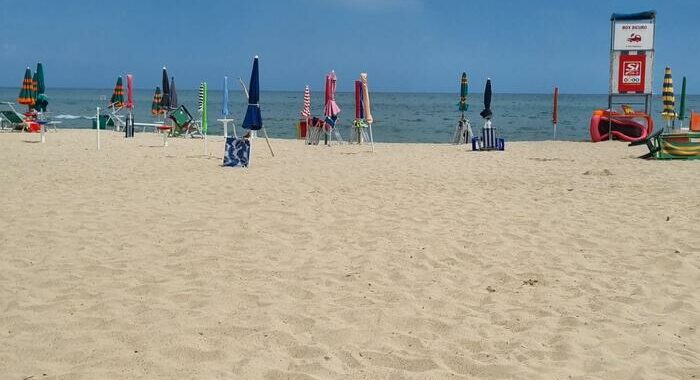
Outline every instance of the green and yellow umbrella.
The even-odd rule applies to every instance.
[[[672,74],[670,66],[665,68],[664,76],[662,94],[663,106],[662,117],[669,122],[676,118],[675,103],[675,98],[673,84]]]
[[[121,76],[119,76],[116,83],[112,96],[110,100],[110,107],[117,108],[122,108],[124,105],[124,94],[123,81]]]
[[[41,63],[37,63],[37,68],[35,73],[35,77],[37,82],[36,101],[35,105],[37,110],[41,112],[46,112],[48,104],[48,98],[45,94],[46,90],[43,66]]]
[[[35,99],[32,94],[33,90],[33,85],[31,69],[28,66],[25,71],[21,90],[17,100],[18,104],[27,105],[30,110],[35,103]]]
[[[165,112],[162,105],[162,95],[160,87],[157,86],[155,90],[151,109],[151,112],[153,116],[158,116],[164,114]]]

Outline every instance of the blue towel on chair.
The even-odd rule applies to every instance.
[[[245,138],[227,137],[225,145],[225,150],[223,162],[223,166],[235,167],[236,166],[248,167],[250,161],[251,141]]]
[[[329,129],[333,129],[335,126],[336,125],[337,117],[334,117],[326,116],[324,121],[329,128]]]

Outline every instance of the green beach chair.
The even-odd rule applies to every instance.
[[[199,123],[195,121],[191,114],[185,106],[183,104],[169,114],[168,117],[175,125],[173,131],[173,135],[178,136],[192,137],[199,136],[203,136]]]
[[[2,126],[3,130],[7,129],[12,130],[23,130],[25,122],[25,117],[21,114],[15,110],[14,106],[9,102],[0,102],[0,106],[7,109],[0,110],[0,114],[3,121]]]

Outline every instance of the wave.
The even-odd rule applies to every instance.
[[[70,120],[81,119],[87,120],[92,119],[92,117],[84,116],[79,116],[67,114],[62,114],[52,117],[55,119],[66,119]]]

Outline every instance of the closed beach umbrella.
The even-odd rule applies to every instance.
[[[364,117],[368,124],[372,125],[373,121],[373,117],[371,112],[371,108],[368,84],[367,73],[361,73],[360,76],[362,84],[363,90],[363,107]]]
[[[124,97],[123,80],[120,75],[118,78],[111,97],[109,107],[120,108],[124,106]]]
[[[259,83],[259,68],[258,57],[255,56],[249,84],[248,99],[248,105],[242,127],[249,130],[260,130],[263,126],[263,125],[259,102],[260,98]]]
[[[460,94],[459,111],[464,112],[468,111],[468,80],[467,75],[466,73],[462,73],[461,79]]]
[[[307,119],[311,117],[311,100],[310,89],[308,85],[306,85],[305,88],[303,98],[303,106],[302,110],[300,114],[303,119]]]
[[[127,74],[127,96],[126,107],[129,109],[133,109],[134,105],[133,94],[133,75],[129,74]]]
[[[164,112],[162,108],[162,95],[160,87],[157,86],[154,93],[151,109],[151,112],[153,116],[157,116],[163,114]]]
[[[46,90],[45,85],[45,83],[44,72],[42,63],[38,63],[37,66],[36,72],[37,82],[37,88],[38,94],[44,94]]]
[[[37,110],[41,112],[46,112],[48,105],[48,98],[45,93],[46,92],[45,79],[43,67],[42,63],[38,63],[36,73],[37,83],[36,106]]]
[[[331,70],[331,73],[327,75],[326,80],[326,101],[324,109],[324,115],[331,117],[336,117],[340,114],[341,110],[337,104],[335,99],[335,95],[337,83],[337,78],[335,72]]]
[[[38,82],[37,73],[35,72],[32,78],[32,83],[31,96],[33,100],[32,104],[35,106],[32,108],[36,108],[36,103],[38,88]]]
[[[664,76],[662,92],[663,108],[662,115],[663,119],[667,120],[669,123],[676,118],[675,105],[675,98],[673,84],[672,74],[670,66],[665,68]]]
[[[230,114],[228,106],[229,100],[228,82],[228,78],[226,75],[224,78],[223,99],[222,110],[222,114],[226,119]]]
[[[492,116],[491,106],[492,96],[492,87],[490,78],[488,78],[486,84],[484,94],[484,110],[480,114],[483,118],[489,120]]]
[[[33,86],[31,69],[27,66],[24,76],[20,92],[17,101],[19,104],[26,105],[31,109],[34,104],[34,99],[32,95],[32,90]]]
[[[355,118],[357,119],[361,119],[364,117],[363,112],[362,98],[363,96],[362,83],[360,80],[356,81],[355,82]]]
[[[206,134],[208,129],[207,104],[207,82],[202,82],[199,88],[198,105],[198,109],[201,115],[201,130],[203,134]]]
[[[681,96],[679,113],[678,114],[678,118],[679,120],[683,120],[685,119],[685,115],[686,93],[686,77],[684,76],[682,80]]]
[[[175,85],[174,77],[171,77],[170,88],[169,87],[170,92],[169,93],[170,99],[169,108],[172,109],[177,109],[178,107],[178,100],[177,93]]]
[[[162,72],[162,97],[161,104],[162,108],[167,109],[170,105],[170,90],[169,79],[166,67],[163,67]]]
[[[362,104],[363,106],[364,117],[369,126],[370,141],[371,143],[373,153],[374,151],[373,136],[372,127],[373,121],[373,117],[371,111],[371,105],[368,86],[368,77],[366,73],[360,73],[360,79],[362,84],[363,96]]]
[[[556,132],[558,121],[558,98],[559,92],[558,87],[555,87],[554,91],[553,100],[553,109],[552,113],[553,133],[554,139],[556,139]]]

